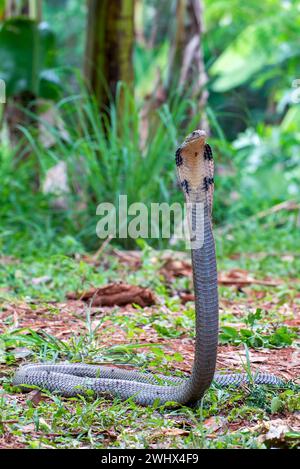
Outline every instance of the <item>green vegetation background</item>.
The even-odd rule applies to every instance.
[[[135,99],[127,92],[121,120],[115,106],[111,104],[110,115],[112,124],[105,129],[91,100],[86,96],[77,70],[81,65],[84,47],[86,14],[84,2],[67,0],[63,9],[58,9],[53,2],[45,2],[44,18],[55,32],[57,44],[57,72],[64,84],[63,99],[51,105],[61,125],[43,125],[54,144],[48,149],[24,128],[24,133],[30,149],[30,156],[20,164],[19,149],[10,148],[4,132],[0,149],[1,199],[1,222],[0,247],[5,254],[28,255],[38,252],[71,254],[76,251],[97,249],[99,242],[95,233],[97,204],[103,201],[116,201],[118,194],[127,193],[129,201],[174,201],[183,198],[176,185],[173,155],[177,145],[195,124],[185,118],[194,104],[188,97],[179,99],[175,92],[171,98],[154,112],[156,118],[146,143],[141,151],[139,133],[141,126],[140,111],[151,88],[159,67],[164,80],[166,74],[172,24],[161,14],[156,41],[151,49],[137,41],[134,53],[135,81]],[[292,1],[269,0],[265,2],[208,1],[204,2],[205,31],[203,37],[205,62],[209,80],[207,86],[209,93],[207,111],[212,133],[210,142],[214,150],[217,168],[214,218],[216,227],[234,224],[283,201],[299,198],[299,177],[300,109],[295,81],[300,75],[298,36],[299,26],[299,3]],[[59,161],[66,161],[70,190],[67,196],[67,209],[55,209],[50,196],[36,190],[35,172],[38,167],[40,187],[48,169]],[[144,1],[136,19],[138,28],[143,28],[145,37],[150,36],[153,14],[157,1]],[[295,242],[286,234],[295,227],[294,236],[298,236],[297,221],[293,215],[277,225],[274,234],[289,249]],[[241,243],[242,230],[234,227],[229,245]],[[252,220],[246,237],[258,237]],[[153,242],[154,247],[166,247],[166,242]],[[124,243],[125,247],[134,247],[134,243]]]

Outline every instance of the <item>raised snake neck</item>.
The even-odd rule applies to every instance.
[[[214,182],[214,166],[212,153],[209,145],[205,143],[205,131],[197,130],[187,136],[183,143],[176,151],[176,163],[179,180],[190,208],[191,242],[191,253],[195,296],[196,330],[194,360],[191,376],[186,379],[125,370],[107,366],[76,364],[30,364],[22,366],[15,374],[13,384],[20,386],[26,391],[30,385],[69,397],[86,394],[87,390],[92,391],[98,396],[103,395],[125,399],[131,398],[136,402],[143,405],[151,405],[156,402],[163,404],[171,402],[188,405],[193,405],[199,401],[213,380],[220,385],[237,385],[249,382],[252,378],[246,373],[215,373],[218,339],[218,318],[219,314],[217,272],[216,259],[211,217]],[[265,373],[257,373],[252,380],[258,384],[268,384],[279,385],[283,382],[273,375]],[[197,207],[200,207],[200,219],[197,218]]]

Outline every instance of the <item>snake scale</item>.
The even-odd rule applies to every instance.
[[[218,318],[219,314],[217,272],[215,249],[212,227],[212,211],[214,180],[214,163],[211,148],[206,142],[206,133],[201,130],[196,130],[187,136],[181,146],[177,149],[175,158],[179,180],[184,192],[187,205],[191,208],[190,227],[192,228],[191,237],[192,242],[193,227],[202,232],[199,237],[202,241],[199,245],[191,243],[191,254],[195,297],[196,327],[194,362],[190,376],[186,379],[127,370],[106,366],[60,363],[62,364],[28,364],[23,366],[16,372],[13,383],[24,391],[33,386],[69,397],[92,391],[98,396],[117,397],[123,399],[131,398],[137,403],[144,405],[151,405],[155,402],[162,404],[174,402],[191,406],[197,404],[213,381],[222,386],[246,384],[250,379],[247,373],[215,373],[218,341]],[[253,378],[254,383],[279,385],[283,382],[274,375],[258,372]],[[202,207],[202,222],[197,226],[195,214],[197,204]]]

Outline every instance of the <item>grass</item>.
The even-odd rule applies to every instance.
[[[238,448],[294,447],[299,444],[300,436],[294,426],[296,413],[300,410],[300,387],[291,381],[281,388],[251,385],[237,389],[223,389],[213,386],[205,395],[202,408],[194,409],[183,407],[177,409],[155,406],[146,409],[135,405],[130,399],[126,401],[85,398],[67,399],[44,392],[35,403],[34,396],[20,394],[10,387],[11,376],[21,361],[60,360],[115,363],[180,375],[186,373],[192,348],[194,312],[192,303],[182,305],[176,292],[191,287],[187,278],[175,279],[170,290],[158,273],[159,263],[153,263],[153,251],[148,248],[144,251],[142,267],[134,272],[129,266],[117,264],[114,255],[103,253],[99,264],[89,264],[82,258],[69,257],[62,254],[31,256],[21,259],[10,258],[1,267],[1,283],[2,333],[0,339],[0,409],[0,443],[1,447],[50,448]],[[224,270],[240,267],[248,269],[252,275],[261,278],[272,275],[284,281],[277,287],[251,286],[243,290],[225,286],[220,288],[221,304],[220,357],[222,369],[230,366],[254,374],[252,359],[258,357],[258,367],[265,366],[265,355],[273,366],[272,371],[276,373],[277,366],[297,351],[298,329],[288,323],[293,319],[292,308],[299,311],[299,284],[290,283],[289,277],[299,275],[299,261],[289,240],[298,234],[280,226],[280,239],[276,228],[272,224],[268,234],[263,226],[257,225],[254,245],[235,229],[234,236],[240,241],[235,247],[226,245],[226,255],[219,249],[219,265]],[[92,308],[88,305],[78,308],[78,304],[68,304],[65,299],[66,292],[121,279],[152,288],[159,298],[159,304],[151,308],[125,308]],[[289,428],[280,440],[268,439],[268,427],[284,421]],[[260,251],[277,253],[269,257],[251,255]],[[288,254],[295,257],[292,267],[285,259]],[[244,351],[243,344],[249,347],[250,361]],[[224,239],[218,238],[217,245],[225,246]]]
[[[191,279],[185,277],[166,282],[159,269],[162,263],[161,253],[151,248],[167,247],[162,241],[153,245],[142,239],[121,246],[142,249],[142,265],[137,271],[113,255],[112,247],[120,247],[121,242],[108,245],[95,263],[88,254],[98,249],[102,242],[95,235],[97,204],[102,201],[114,202],[120,193],[128,194],[129,202],[182,201],[182,195],[174,183],[174,149],[184,136],[176,129],[188,134],[185,124],[192,103],[188,100],[171,101],[152,114],[148,137],[140,149],[140,108],[125,89],[125,102],[121,121],[118,115],[118,105],[110,108],[110,122],[99,119],[93,102],[83,94],[57,104],[54,110],[63,118],[69,138],[63,138],[57,128],[45,126],[56,142],[54,148],[44,149],[24,130],[33,151],[31,156],[19,166],[17,156],[1,146],[1,213],[3,230],[0,234],[1,261],[0,268],[0,409],[0,447],[51,448],[157,448],[239,448],[296,447],[300,440],[296,420],[300,399],[299,384],[295,384],[299,334],[300,287],[297,281],[300,271],[300,257],[296,250],[300,240],[298,211],[282,211],[259,218],[257,213],[289,198],[289,188],[295,177],[295,163],[286,150],[287,159],[278,161],[261,155],[254,172],[248,165],[256,154],[251,142],[241,136],[234,142],[226,142],[211,111],[209,117],[217,138],[211,139],[217,165],[214,219],[219,270],[243,269],[258,279],[280,280],[278,286],[253,285],[245,287],[220,286],[220,335],[219,368],[246,371],[252,378],[259,367],[294,379],[281,388],[251,385],[238,389],[220,389],[213,384],[199,409],[161,407],[141,408],[129,400],[125,402],[88,398],[65,399],[48,393],[24,395],[11,388],[12,375],[21,362],[68,360],[72,362],[115,363],[181,376],[189,372],[192,360],[194,329],[194,303],[182,304],[179,293],[191,291]],[[131,307],[98,308],[67,299],[67,293],[120,280],[150,288],[158,297],[158,304],[150,308]],[[67,164],[70,192],[65,195],[67,209],[55,208],[55,196],[42,194],[35,186],[41,184],[48,169],[62,159]],[[277,441],[267,435],[275,425],[286,425],[284,433]]]
[[[20,154],[0,153],[1,172],[3,172],[3,183],[1,191],[6,203],[1,210],[6,229],[2,236],[3,249],[10,252],[18,247],[11,242],[10,236],[14,229],[15,223],[19,224],[20,239],[30,240],[34,236],[37,241],[31,245],[35,251],[39,248],[43,250],[60,242],[65,243],[68,252],[73,248],[71,238],[75,240],[76,248],[81,244],[93,250],[97,241],[94,235],[99,216],[95,214],[97,207],[101,202],[112,203],[118,208],[120,195],[127,195],[128,205],[137,202],[143,202],[148,208],[151,202],[170,202],[183,197],[174,180],[174,151],[187,133],[196,126],[198,115],[189,120],[189,126],[185,124],[191,108],[195,105],[190,99],[183,100],[175,96],[152,113],[152,118],[147,122],[141,118],[142,106],[136,102],[127,88],[120,83],[117,94],[116,103],[111,105],[107,115],[99,116],[98,107],[83,87],[81,94],[64,99],[51,107],[53,115],[62,122],[63,130],[40,118],[39,123],[44,132],[54,143],[48,148],[26,129],[22,128],[31,154],[24,165],[15,166]],[[64,161],[67,167],[69,191],[64,197],[66,206],[63,210],[55,206],[55,194],[46,195],[37,190],[37,186],[42,186],[48,170],[58,163]],[[124,239],[119,242],[125,247],[134,246],[134,242]],[[139,137],[144,133],[144,141]],[[20,245],[19,252],[24,254]],[[160,239],[157,244],[163,245]],[[33,120],[38,118],[32,114]],[[69,235],[64,239],[65,232]]]
[[[24,402],[25,408],[12,399],[8,406],[3,399],[1,403],[2,417],[2,425],[12,427],[12,433],[17,439],[21,438],[29,448],[51,447],[68,448],[84,447],[95,448],[148,448],[155,444],[159,447],[194,448],[260,448],[264,446],[257,441],[257,435],[246,427],[240,432],[230,432],[216,438],[211,430],[203,423],[216,413],[226,413],[229,424],[243,420],[251,424],[270,418],[270,412],[257,404],[258,396],[254,396],[257,402],[253,403],[253,393],[246,397],[244,393],[231,392],[230,397],[223,392],[210,391],[205,400],[203,410],[190,411],[187,407],[172,411],[165,409],[141,408],[130,402],[123,403],[114,400],[108,411],[106,402],[100,399],[95,401],[72,399],[65,401],[58,397],[50,396],[36,407],[28,400]],[[261,400],[265,400],[264,408],[272,400],[272,393],[262,390],[259,396]],[[288,397],[281,393],[283,408],[288,405]],[[215,427],[223,420],[216,418]],[[19,423],[8,423],[15,420]],[[289,443],[293,444],[294,437]]]

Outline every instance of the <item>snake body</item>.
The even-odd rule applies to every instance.
[[[252,379],[245,373],[215,373],[218,341],[218,318],[219,314],[217,272],[216,259],[211,216],[212,211],[214,180],[214,166],[212,152],[205,140],[205,131],[197,130],[188,135],[176,152],[176,163],[178,175],[190,212],[191,244],[191,252],[195,297],[196,327],[194,362],[190,377],[186,379],[127,370],[106,366],[78,364],[28,364],[21,367],[15,374],[13,384],[20,386],[25,392],[30,385],[69,397],[93,391],[97,395],[126,399],[131,398],[136,402],[143,405],[151,405],[156,402],[163,404],[170,402],[194,406],[202,397],[213,381],[222,386],[246,384]],[[259,372],[253,379],[255,383],[279,385],[283,382],[273,375]],[[198,222],[197,217],[197,207],[202,208]]]

